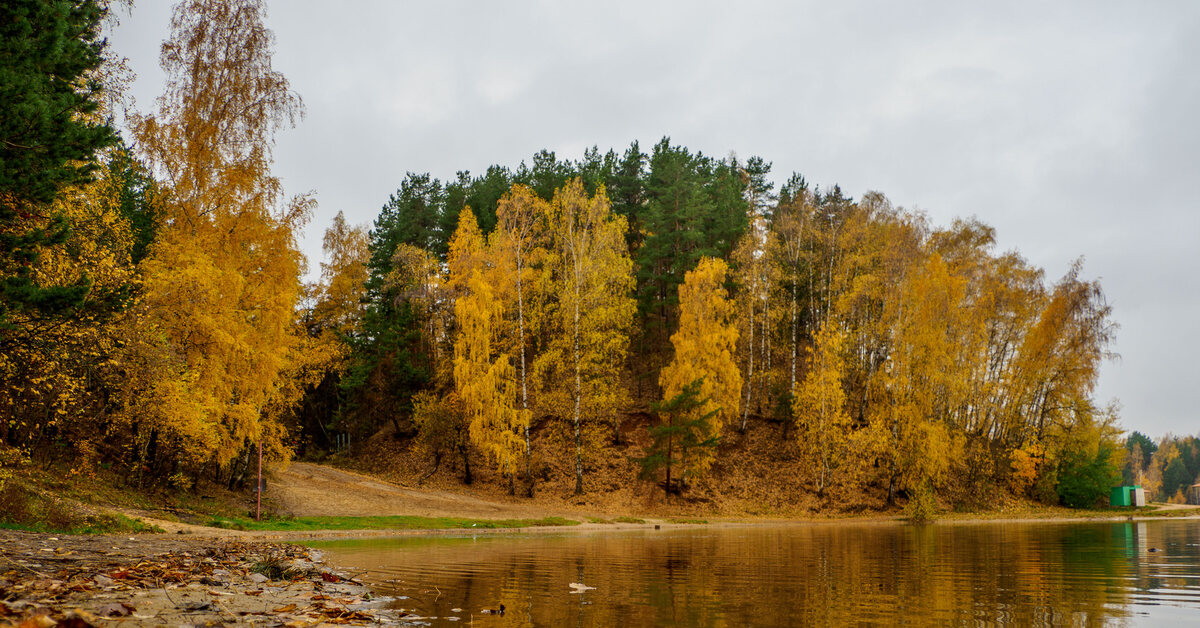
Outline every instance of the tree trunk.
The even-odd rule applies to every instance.
[[[464,484],[469,485],[473,483],[473,477],[471,471],[470,463],[468,453],[468,447],[464,445],[459,447],[459,451],[464,467],[464,476],[463,480]]]
[[[745,383],[746,391],[741,424],[739,430],[740,434],[745,432],[752,397],[753,383],[753,371],[755,346],[754,341],[754,333],[755,323],[753,294],[751,294],[749,300],[749,338],[747,344],[747,375]]]
[[[582,476],[583,472],[582,463],[581,400],[582,393],[581,372],[580,326],[581,322],[579,302],[580,298],[577,278],[576,291],[576,297],[574,307],[574,368],[575,372],[574,391],[574,438],[576,450],[575,470],[576,478],[575,495],[583,494]]]
[[[527,363],[523,305],[523,282],[522,278],[523,264],[523,259],[519,243],[516,250],[517,258],[518,325],[519,337],[522,408],[528,418],[529,410],[527,388]],[[526,496],[530,498],[534,497],[534,478],[532,474],[532,455],[528,424],[523,429],[526,468],[525,472],[527,485],[526,490]]]

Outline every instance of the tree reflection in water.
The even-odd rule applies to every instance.
[[[369,571],[364,577],[383,595],[406,595],[397,605],[425,616],[487,619],[486,625],[626,626],[641,625],[687,626],[844,624],[848,622],[1055,625],[1156,624],[1164,620],[1200,622],[1200,524],[1194,521],[1158,521],[1133,523],[983,523],[912,526],[853,522],[786,526],[750,526],[466,538],[432,538],[355,541],[318,544],[332,563]],[[503,603],[508,607],[504,617],[480,617],[479,611]],[[570,583],[581,583],[596,589],[573,594]]]

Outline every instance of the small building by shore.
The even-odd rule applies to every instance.
[[[1112,488],[1110,496],[1110,505],[1116,507],[1142,507],[1146,506],[1146,501],[1144,489],[1139,485],[1134,486],[1121,486]]]
[[[1194,505],[1200,505],[1200,482],[1192,485],[1188,491],[1187,500],[1188,503]]]

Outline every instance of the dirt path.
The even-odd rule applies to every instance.
[[[447,516],[477,518],[521,518],[546,516],[544,509],[527,505],[492,502],[468,496],[433,490],[407,488],[372,477],[319,465],[296,462],[283,469],[274,469],[265,495],[278,511],[295,516],[370,516],[409,515],[431,517]]]

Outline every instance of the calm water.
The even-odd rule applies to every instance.
[[[433,625],[535,626],[765,626],[862,623],[875,624],[1154,625],[1200,625],[1200,522],[1178,520],[1130,523],[1042,523],[911,526],[849,523],[814,525],[622,531],[525,536],[438,537],[319,543],[329,561],[356,571],[382,595],[405,596],[394,604],[423,616]],[[480,615],[481,609],[507,605],[504,617]],[[569,583],[582,583],[595,589],[572,594]]]

